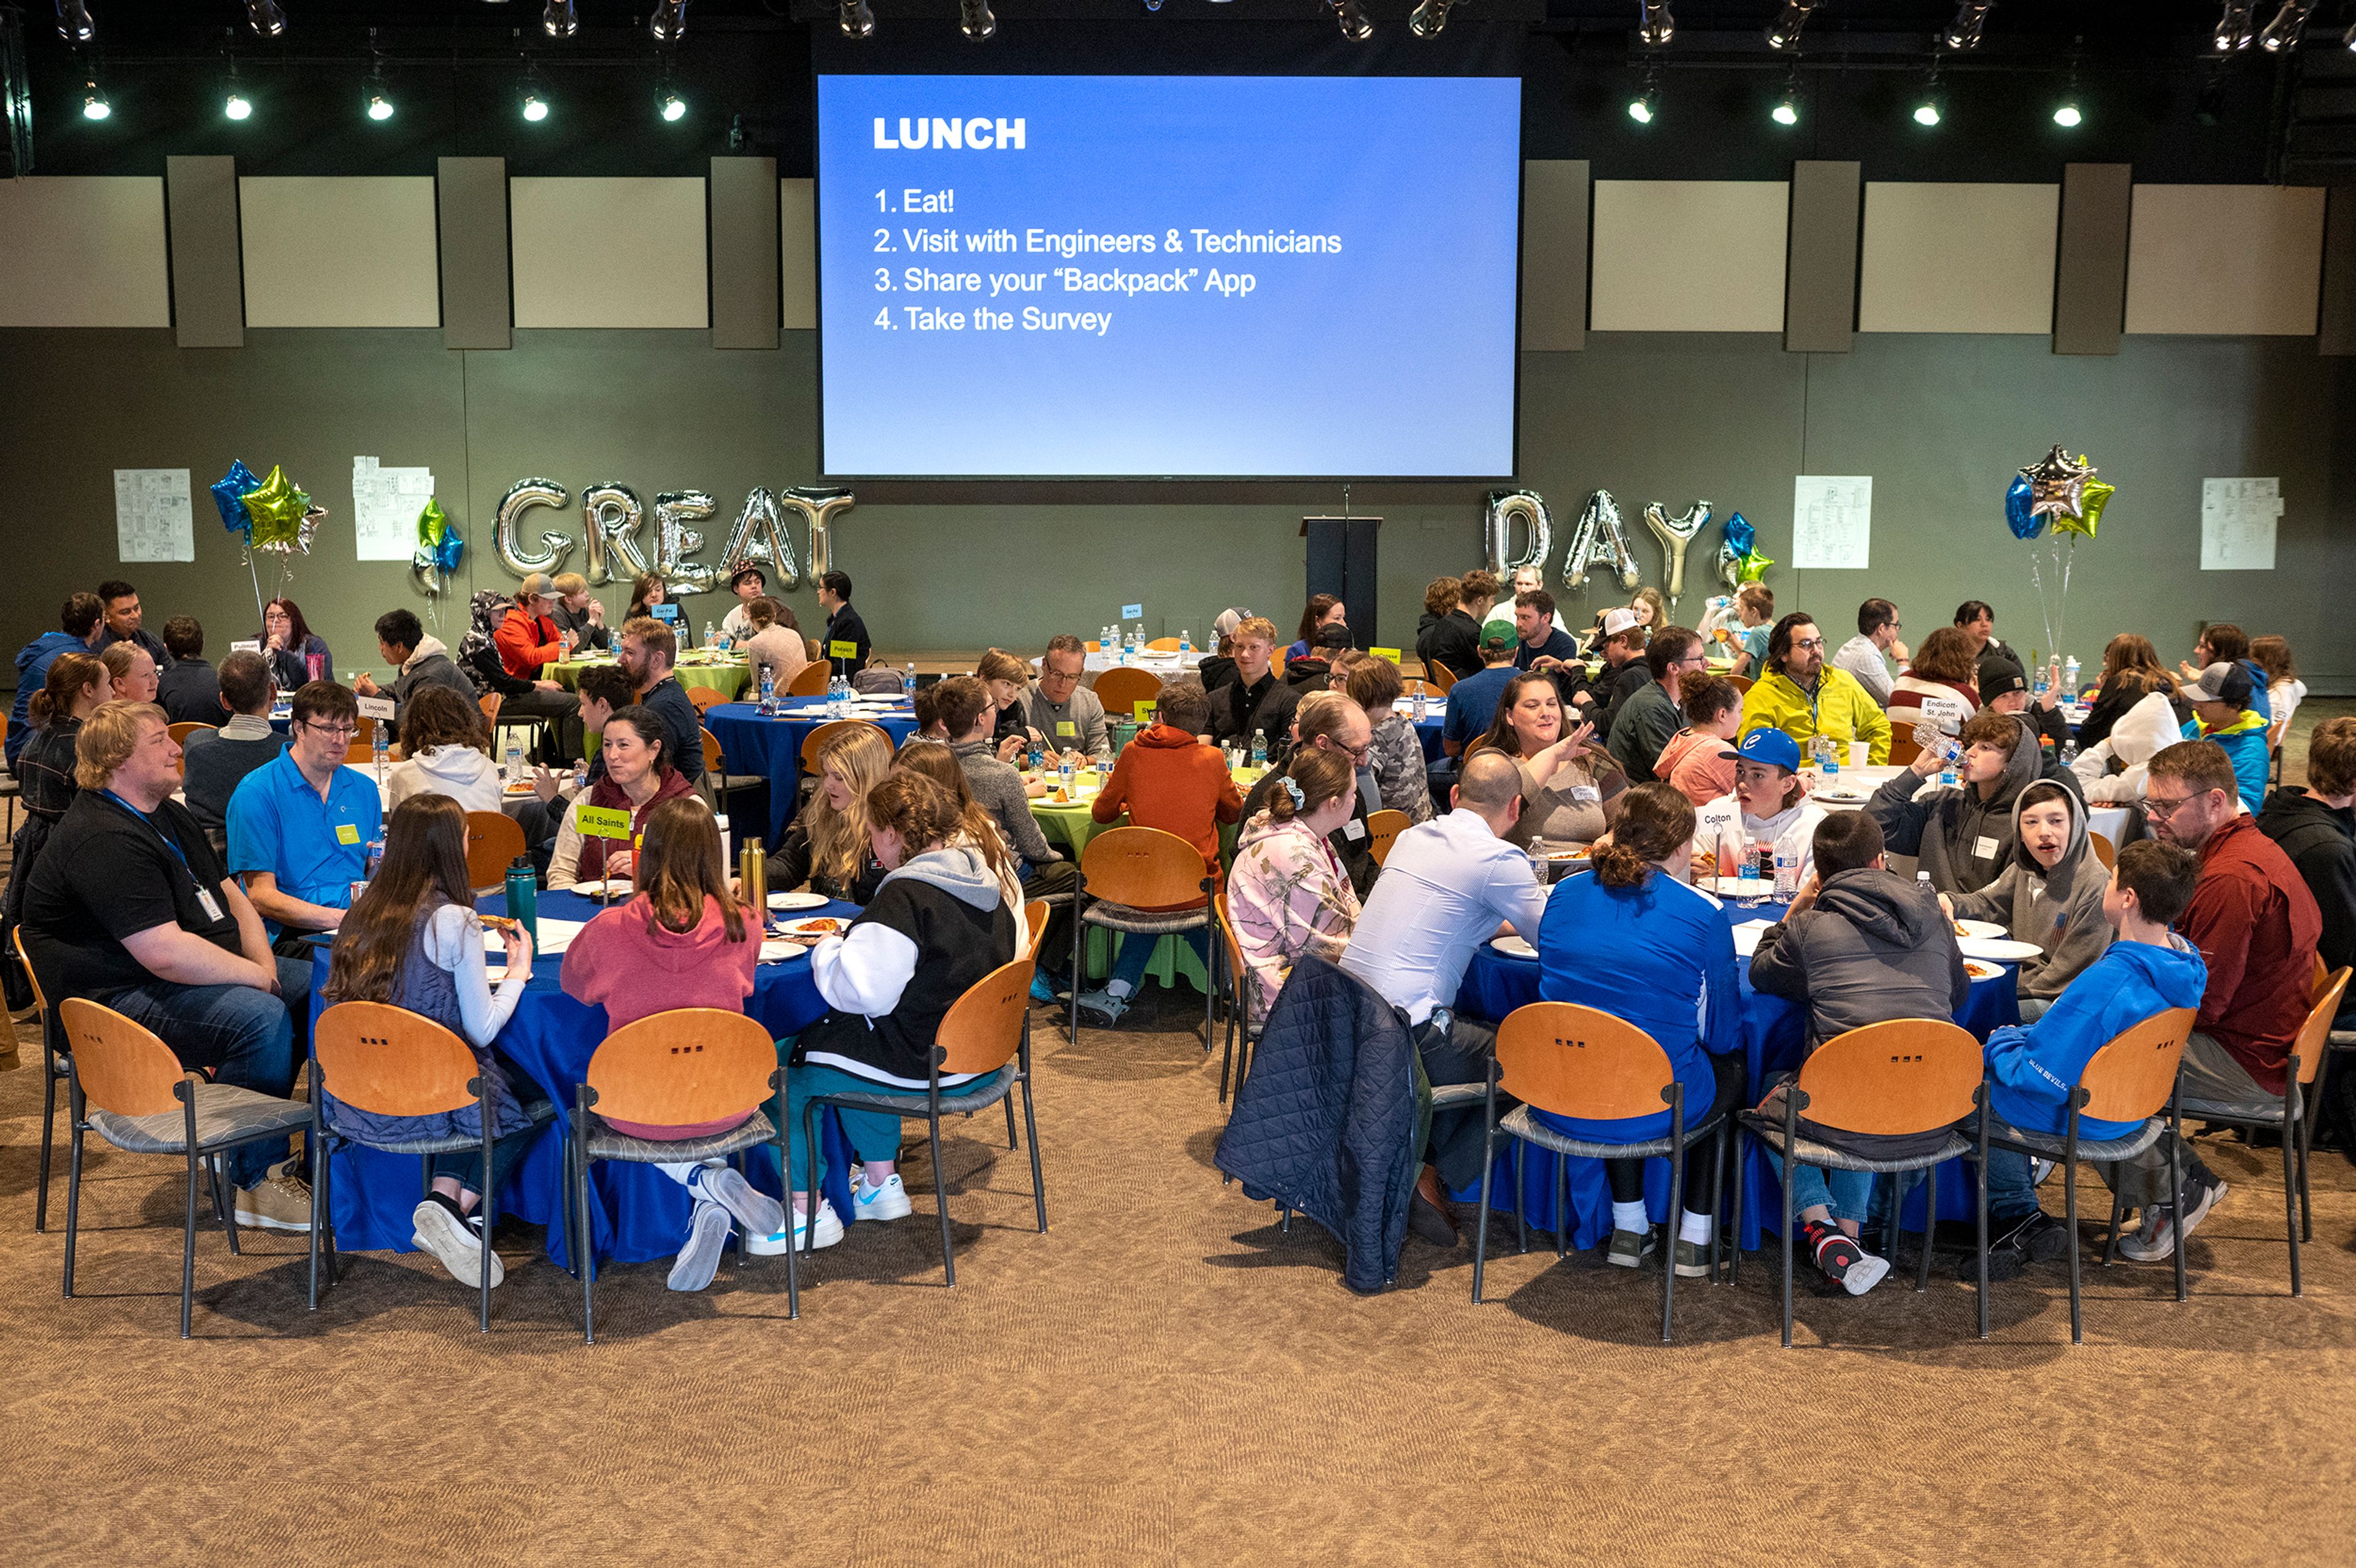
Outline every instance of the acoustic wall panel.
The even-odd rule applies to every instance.
[[[1794,163],[1790,203],[1784,329],[1786,352],[1849,353],[1855,330],[1859,241],[1861,164],[1845,161],[1803,160]]]
[[[242,347],[244,328],[241,258],[239,239],[239,190],[233,157],[223,155],[169,155],[166,159],[166,208],[169,234],[174,330],[178,347]]]
[[[1521,347],[1524,351],[1572,351],[1585,348],[1588,313],[1590,214],[1592,189],[1589,162],[1582,160],[1536,160],[1524,163],[1520,322]]]
[[[778,212],[779,187],[775,158],[714,156],[710,164],[711,301],[713,347],[734,349],[776,349],[779,345],[781,227]]]
[[[706,259],[706,181],[691,177],[516,177],[510,181],[513,295],[517,327],[706,328],[709,325]]]
[[[1867,185],[1860,276],[1859,328],[1865,332],[2042,334],[2051,330],[2060,188],[2057,185],[1875,182]]]
[[[1784,181],[1596,181],[1590,323],[1593,331],[1779,332],[1783,327],[1789,187]]]
[[[818,317],[814,180],[787,179],[779,181],[779,216],[782,309],[781,325],[788,330],[815,330]]]
[[[2113,356],[2122,351],[2132,194],[2132,167],[2125,164],[2068,164],[2064,167],[2055,269],[2051,351],[2058,355]]]
[[[503,157],[444,157],[437,160],[437,204],[439,219],[442,319],[445,349],[509,349],[513,342],[506,163]]]
[[[170,296],[163,180],[155,176],[45,176],[0,181],[0,326],[102,327],[162,327],[170,325]]]
[[[2304,336],[2316,332],[2326,191],[2319,187],[2137,185],[2134,191],[2126,295],[2126,330],[2132,334],[2241,336]]]
[[[243,176],[239,181],[247,324],[256,327],[430,327],[441,325],[434,181],[422,176]]]

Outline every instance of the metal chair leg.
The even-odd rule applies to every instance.
[[[78,1203],[82,1164],[83,1131],[80,1098],[70,1083],[67,1215],[62,1281],[62,1296],[70,1300],[73,1296],[73,1281],[78,1226]]]
[[[1926,1178],[1926,1209],[1922,1229],[1921,1232],[1915,1288],[1918,1294],[1927,1291],[1937,1218],[1938,1168],[1935,1164],[1928,1168]]]
[[[2181,1132],[2180,1097],[2181,1077],[2172,1091],[2169,1110],[2171,1198],[2177,1206],[2174,1211],[2180,1214],[2184,1183],[2182,1167],[2183,1143]],[[2179,1231],[2179,1243],[2173,1250],[2173,1265],[2177,1301],[2182,1302],[2188,1299],[2188,1283],[2184,1247]]]
[[[1484,1155],[1480,1189],[1475,1244],[1475,1264],[1472,1287],[1472,1300],[1474,1305],[1482,1305],[1485,1262],[1485,1245],[1491,1200],[1491,1186],[1494,1173],[1495,1128],[1493,1102],[1484,1119]]]
[[[2313,1237],[2309,1167],[2311,1153],[2312,1106],[2308,1104],[2304,1090],[2297,1093],[2299,1116],[2298,1189],[2301,1218],[2300,1228],[2302,1242],[2312,1243]],[[2323,1078],[2319,1074],[2316,1086],[2320,1087]]]
[[[44,1043],[44,1101],[38,1168],[36,1225],[36,1232],[46,1232],[46,1215],[52,1164],[56,1090],[59,1076],[54,1052]]]
[[[1663,1344],[1673,1343],[1673,1326],[1676,1242],[1682,1217],[1685,1152],[1681,1087],[1673,1108],[1673,1118],[1668,1218],[1668,1236],[1662,1261],[1664,1277],[1662,1338]]]
[[[1020,1082],[1023,1093],[1024,1120],[1027,1133],[1034,1189],[1034,1205],[1039,1233],[1045,1233],[1048,1227],[1044,1203],[1042,1163],[1036,1133],[1030,1077],[1027,1069]]]
[[[204,1161],[209,1177],[216,1212],[222,1222],[232,1255],[242,1255],[233,1209],[226,1195],[220,1157],[216,1154]]]
[[[198,1157],[193,1140],[187,1146],[184,1223],[184,1239],[179,1335],[184,1340],[191,1337],[193,1285],[193,1267],[198,1193]]]
[[[1732,1189],[1727,1222],[1731,1231],[1727,1245],[1728,1259],[1727,1282],[1730,1287],[1737,1282],[1741,1253],[1741,1222],[1745,1193],[1745,1153],[1742,1144],[1742,1128],[1730,1113],[1727,1135],[1730,1141]]]
[[[1012,1099],[1011,1095],[1003,1100],[1007,1123],[1008,1145],[1010,1153],[1019,1147],[1013,1112]]]
[[[2286,1113],[2282,1131],[2283,1161],[2286,1188],[2286,1234],[2288,1238],[2292,1295],[2296,1297],[2303,1296],[2300,1251],[2299,1193],[2296,1132],[2290,1122],[2289,1100],[2298,1093],[2297,1085],[2294,1082],[2287,1086],[2286,1099]],[[2183,1251],[2184,1239],[2180,1218],[2182,1211],[2179,1208],[2178,1251]]]
[[[1085,986],[1085,971],[1083,967],[1084,939],[1086,927],[1083,912],[1084,902],[1081,889],[1084,885],[1084,878],[1075,888],[1072,912],[1073,949],[1072,987],[1069,1001],[1068,1038],[1071,1044],[1078,1045],[1078,997]]]
[[[1976,1163],[1975,1216],[1976,1228],[1976,1307],[1980,1339],[1987,1339],[1991,1334],[1987,1249],[1988,1196],[1988,1119],[1990,1115],[1985,1085],[1976,1093],[1979,1125]]]
[[[1558,1260],[1567,1256],[1568,1216],[1569,1207],[1567,1158],[1554,1154],[1557,1217],[1555,1230]]]
[[[576,1106],[568,1153],[574,1178],[576,1211],[579,1218],[576,1256],[583,1285],[584,1343],[594,1343],[594,1277],[595,1271],[594,1228],[588,1189],[588,1164],[585,1154],[585,1137],[580,1119],[587,1113]]]
[[[941,1153],[941,1136],[937,1093],[928,1114],[931,1138],[930,1156],[935,1179],[938,1217],[944,1253],[946,1287],[954,1289],[954,1254],[950,1221],[948,1211],[948,1191]]]
[[[814,1242],[819,1208],[824,1200],[820,1180],[819,1149],[816,1123],[819,1102],[815,1098],[805,1101],[804,1113],[807,1186],[804,1189],[808,1201],[803,1228],[805,1255],[814,1255]],[[789,1190],[787,1200],[789,1232],[792,1221]]]
[[[1783,1215],[1781,1247],[1783,1263],[1781,1286],[1782,1316],[1782,1347],[1789,1349],[1793,1342],[1793,1288],[1794,1211],[1792,1175],[1794,1161],[1791,1153],[1794,1145],[1788,1138],[1784,1144],[1785,1155],[1781,1185]]]

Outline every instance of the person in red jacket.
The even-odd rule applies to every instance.
[[[570,657],[573,634],[559,631],[551,614],[562,597],[552,576],[536,571],[524,578],[515,600],[494,633],[493,640],[505,673],[517,680],[542,680],[544,667]],[[538,688],[504,698],[501,717],[522,716],[547,719],[539,760],[552,767],[568,766],[584,752],[577,697],[570,691]]]
[[[1160,829],[1185,839],[1203,854],[1206,870],[1215,878],[1219,874],[1218,825],[1238,822],[1243,805],[1221,751],[1200,739],[1208,719],[1208,700],[1198,684],[1183,681],[1166,685],[1160,693],[1154,723],[1121,752],[1112,773],[1090,808],[1094,821],[1111,824],[1126,811],[1132,825]],[[1123,942],[1113,976],[1103,989],[1081,993],[1077,1005],[1108,1028],[1123,1017],[1151,959],[1154,940],[1132,936]],[[1198,958],[1207,962],[1208,933],[1198,929],[1185,933]],[[1200,907],[1200,899],[1173,908]]]
[[[2239,806],[2237,777],[2227,752],[2213,741],[2194,740],[2164,748],[2149,763],[2145,808],[2154,837],[2200,854],[2200,881],[2176,929],[2200,949],[2208,971],[2203,1000],[2182,1054],[2179,1084],[2188,1111],[2197,1103],[2236,1112],[2263,1112],[2280,1107],[2289,1050],[2308,1009],[2321,917],[2313,896],[2291,862]],[[2183,1211],[2179,1221],[2169,1189],[2172,1134],[2165,1133],[2146,1153],[2111,1166],[2104,1176],[2126,1207],[2142,1210],[2144,1222],[2137,1234],[2120,1242],[2119,1253],[2136,1261],[2164,1261],[2225,1193],[2227,1185],[2185,1147]]]

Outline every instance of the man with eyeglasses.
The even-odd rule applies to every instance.
[[[1609,729],[1608,749],[1627,773],[1632,784],[1655,781],[1655,763],[1683,724],[1681,708],[1683,682],[1705,669],[1705,646],[1698,634],[1681,626],[1665,626],[1655,632],[1643,657],[1649,677],[1628,698]]]
[[[1060,756],[1072,756],[1076,763],[1092,758],[1102,763],[1112,761],[1106,709],[1094,692],[1081,684],[1086,657],[1085,646],[1077,636],[1064,633],[1050,639],[1044,653],[1039,677],[1018,701],[1026,725]]]
[[[1871,764],[1886,764],[1890,757],[1891,728],[1887,715],[1852,674],[1826,664],[1826,639],[1809,613],[1796,611],[1777,621],[1768,639],[1766,669],[1745,697],[1742,731],[1763,726],[1778,729],[1796,741],[1806,756],[1815,737],[1823,735],[1841,747],[1843,763],[1853,741],[1868,741]]]
[[[1844,644],[1833,656],[1833,666],[1853,676],[1886,710],[1892,699],[1895,667],[1891,661],[1901,667],[1912,656],[1898,636],[1902,626],[1894,603],[1876,596],[1862,603],[1858,613],[1858,635]]]
[[[2197,1119],[2203,1105],[2238,1114],[2280,1109],[2289,1051],[2309,1007],[2321,917],[2313,895],[2286,856],[2240,807],[2233,763],[2214,741],[2192,740],[2164,748],[2149,762],[2144,808],[2153,837],[2200,855],[2200,880],[2175,929],[2201,950],[2208,980],[2194,1027],[2183,1048],[2179,1082],[2187,1115]],[[2185,1186],[2179,1223],[2170,1190],[2171,1133],[2164,1133],[2150,1149],[2107,1168],[2104,1176],[2125,1207],[2142,1211],[2142,1228],[2118,1244],[2122,1255],[2143,1262],[2165,1261],[2227,1190],[2187,1145],[2182,1150]]]
[[[1373,730],[1365,709],[1344,695],[1327,691],[1304,694],[1292,720],[1295,749],[1312,748],[1336,752],[1350,759],[1359,785],[1351,817],[1327,837],[1361,899],[1371,891],[1380,868],[1373,859],[1366,820],[1371,812],[1382,809],[1379,783],[1371,765]],[[1273,767],[1255,785],[1245,800],[1241,821],[1248,823],[1261,810],[1279,784],[1280,770]]]
[[[355,694],[333,681],[312,681],[298,688],[292,699],[291,743],[285,752],[245,776],[230,797],[227,817],[230,869],[244,879],[249,898],[268,924],[272,939],[288,950],[302,933],[337,930],[350,902],[352,884],[367,878],[369,846],[381,836],[381,805],[375,782],[365,772],[343,766],[359,726]]]

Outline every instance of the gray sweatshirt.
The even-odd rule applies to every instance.
[[[1092,688],[1078,686],[1064,704],[1050,704],[1034,683],[1019,700],[1026,725],[1057,751],[1076,751],[1102,762],[1112,761],[1106,710]]]
[[[950,748],[966,774],[969,787],[979,804],[998,824],[1001,837],[1025,861],[1034,865],[1055,863],[1063,858],[1045,839],[1031,812],[1027,795],[1018,770],[992,755],[993,749],[988,741],[968,741]]]
[[[1956,918],[2001,922],[2016,940],[2037,944],[2043,955],[2019,962],[2019,991],[2025,997],[2051,1000],[2104,951],[2114,936],[2102,911],[2107,874],[2090,846],[2086,810],[2066,787],[2055,786],[2070,813],[2070,836],[2062,856],[2050,872],[2041,868],[2019,838],[2019,801],[2013,807],[2013,854],[1995,881],[1976,892],[1950,896]]]

